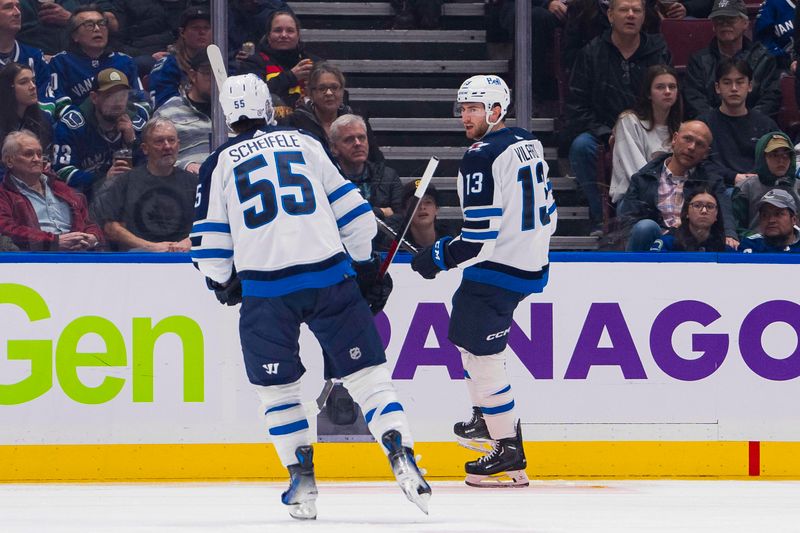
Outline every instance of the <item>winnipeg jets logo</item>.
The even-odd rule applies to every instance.
[[[279,363],[268,363],[261,366],[264,368],[267,374],[272,375],[276,374],[278,373],[278,369]]]
[[[360,358],[362,354],[361,353],[360,348],[356,347],[354,347],[349,350],[349,352],[351,359],[356,360]]]
[[[488,145],[488,143],[481,142],[477,142],[473,144],[472,144],[468,150],[468,152],[478,151],[479,150],[483,147]]]

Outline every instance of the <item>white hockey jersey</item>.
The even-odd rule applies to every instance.
[[[463,278],[504,288],[525,294],[542,291],[547,282],[549,243],[557,224],[557,213],[542,144],[527,131],[519,128],[505,128],[486,135],[482,140],[472,144],[463,157],[459,171],[457,189],[463,211],[464,221],[461,235],[447,243],[448,254],[464,271]]]
[[[236,137],[212,153],[201,168],[195,207],[195,221],[192,231],[192,259],[204,275],[220,283],[228,280],[234,267],[242,281],[243,295],[265,297],[279,296],[307,288],[318,288],[334,285],[353,272],[347,255],[358,262],[368,259],[371,252],[371,240],[378,230],[372,210],[353,184],[344,178],[318,140],[305,132],[287,128],[265,127]]]

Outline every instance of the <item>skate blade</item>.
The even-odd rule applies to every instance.
[[[487,453],[493,450],[493,440],[477,439],[469,439],[458,436],[456,436],[457,443],[461,446],[470,450],[476,451],[482,453]]]
[[[429,502],[431,494],[428,492],[419,493],[418,491],[419,483],[414,479],[409,479],[401,482],[401,487],[407,498],[419,508],[427,515],[429,514]]]
[[[489,476],[471,474],[467,474],[465,482],[468,486],[480,488],[523,488],[529,486],[529,480],[524,470],[512,471],[503,472]]]
[[[314,500],[306,502],[288,505],[289,509],[289,513],[291,517],[300,520],[315,520],[317,516],[317,510]]]

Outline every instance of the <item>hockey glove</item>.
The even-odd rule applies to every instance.
[[[447,244],[451,239],[451,237],[445,237],[435,242],[433,246],[424,249],[413,257],[411,265],[413,270],[417,272],[425,279],[434,279],[439,272],[451,268],[447,265],[456,263],[451,259],[448,263],[449,253],[447,249]]]
[[[234,270],[228,281],[223,284],[216,282],[210,278],[206,277],[206,282],[209,289],[214,291],[216,297],[221,304],[229,306],[233,306],[242,302],[242,288],[241,281]]]
[[[353,267],[356,272],[356,281],[359,287],[361,293],[369,306],[374,316],[383,309],[393,289],[393,281],[387,272],[382,279],[378,279],[378,273],[380,265],[380,256],[374,253],[370,259],[362,262],[353,262]]]

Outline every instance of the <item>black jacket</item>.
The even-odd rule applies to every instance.
[[[116,15],[119,21],[119,31],[114,37],[118,45],[115,49],[134,57],[142,55],[150,55],[159,51],[165,51],[168,45],[175,41],[175,36],[169,24],[167,13],[161,3],[154,0],[115,0],[114,3]]]
[[[781,99],[779,82],[780,74],[775,59],[761,43],[751,41],[743,37],[743,47],[737,57],[745,60],[753,71],[752,90],[747,98],[747,108],[757,110],[764,114],[774,118],[779,110]],[[696,117],[713,108],[719,108],[721,101],[715,90],[715,72],[721,58],[716,38],[713,38],[709,46],[692,55],[689,60],[684,87],[684,98],[687,105],[687,113],[690,118]]]
[[[278,120],[280,124],[307,131],[311,133],[317,137],[327,150],[330,150],[329,141],[326,134],[315,113],[312,102],[308,101],[293,111],[293,113],[286,117]],[[375,162],[383,161],[384,157],[379,147],[369,123],[368,118],[362,115],[367,127],[367,135],[369,146],[368,160]],[[354,112],[349,106],[344,105],[337,111],[337,116],[341,116],[345,114],[353,114]]]
[[[658,208],[658,185],[664,163],[672,154],[661,154],[648,163],[632,176],[630,185],[625,195],[620,202],[617,210],[617,214],[623,224],[631,226],[642,219],[650,219],[656,221],[661,227],[666,228],[662,215]],[[736,225],[733,215],[730,197],[725,192],[725,188],[722,178],[709,172],[705,161],[693,170],[684,186],[684,197],[688,197],[691,189],[699,184],[708,183],[712,187],[720,205],[720,213],[723,218],[726,236],[737,238]]]
[[[584,47],[578,55],[570,79],[566,113],[568,126],[572,135],[588,132],[598,138],[607,137],[611,132],[620,113],[626,109],[631,108],[637,99],[647,68],[653,65],[671,63],[671,55],[662,36],[642,33],[639,47],[630,58],[626,61],[611,40],[611,31],[607,30]]]
[[[282,107],[294,108],[297,104],[305,90],[306,83],[298,80],[291,69],[304,59],[310,59],[315,63],[320,61],[319,57],[306,52],[301,44],[298,48],[286,51],[277,51],[270,48],[265,35],[257,44],[255,53],[240,63],[237,74],[254,73],[267,83],[275,106]]]
[[[370,204],[376,212],[376,216],[383,217],[375,208],[391,208],[394,213],[400,213],[403,209],[403,185],[397,173],[393,168],[386,166],[384,162],[373,163],[367,160],[365,174],[359,179],[355,179],[351,176],[347,176],[359,189],[361,193]]]

